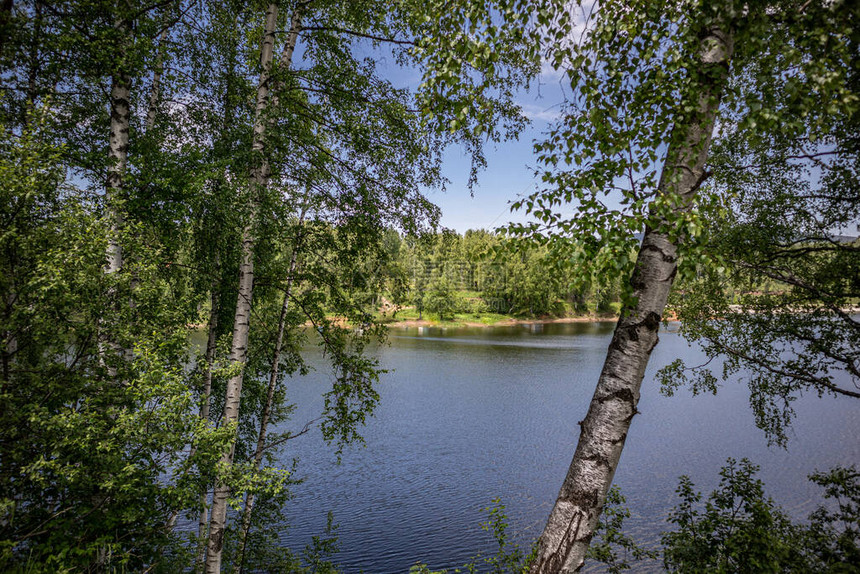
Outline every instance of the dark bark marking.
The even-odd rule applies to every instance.
[[[658,330],[661,322],[661,315],[653,311],[649,311],[641,321],[620,325],[616,329],[610,347],[619,351],[623,351],[627,342],[638,342],[640,339],[639,328],[643,327],[650,332],[654,332]]]
[[[555,572],[559,572],[572,548],[576,538],[575,537],[579,530],[582,520],[582,513],[576,512],[571,518],[565,529],[564,534],[556,547],[555,551],[550,553],[548,557],[544,557],[542,561],[549,571]],[[578,522],[574,527],[574,521]]]
[[[675,255],[671,255],[667,253],[661,248],[654,244],[650,242],[644,242],[640,248],[640,252],[653,251],[660,255],[663,261],[667,263],[674,263],[677,261],[677,257]]]
[[[558,499],[569,502],[579,508],[588,508],[596,505],[600,502],[601,496],[597,489],[591,488],[587,489],[583,488],[576,481],[566,480],[562,487],[562,492]],[[606,464],[606,459],[597,455],[589,455],[582,459],[593,462],[597,464]]]
[[[223,540],[224,528],[211,535],[210,540],[210,544],[213,549],[220,551],[223,547]]]
[[[647,352],[650,356],[651,353],[658,344],[659,342],[659,336],[655,336],[654,340],[652,344],[647,351]]]
[[[645,326],[648,330],[653,332],[658,330],[661,322],[661,315],[654,311],[650,311],[646,316],[639,324],[640,325]]]
[[[610,400],[616,399],[632,404],[635,401],[633,391],[628,388],[623,388],[601,397],[597,397],[596,399],[599,404],[602,404]]]
[[[668,277],[668,281],[671,283],[675,283],[674,282],[678,269],[677,265],[674,265]]]

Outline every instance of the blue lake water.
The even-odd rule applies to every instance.
[[[392,329],[389,344],[377,350],[382,365],[390,371],[380,381],[381,404],[363,432],[367,445],[346,448],[340,464],[317,430],[286,444],[285,459],[298,458],[298,475],[305,478],[286,509],[291,523],[280,535],[284,544],[298,550],[323,531],[328,510],[333,511],[341,548],[337,561],[346,572],[403,573],[419,559],[434,568],[452,568],[466,563],[476,554],[493,552],[493,540],[479,527],[493,498],[501,498],[506,507],[512,536],[526,547],[540,534],[570,462],[578,435],[577,422],[584,418],[615,323],[573,323],[482,329]],[[664,329],[643,383],[639,415],[634,419],[615,480],[627,499],[632,514],[627,531],[646,544],[658,540],[666,514],[676,501],[674,493],[679,475],[688,474],[705,493],[717,485],[719,469],[728,457],[747,457],[758,463],[769,494],[795,517],[805,517],[817,504],[820,492],[805,479],[813,470],[860,462],[860,402],[809,395],[795,402],[797,415],[788,449],[768,448],[763,434],[755,428],[745,385],[727,384],[717,396],[692,397],[685,390],[670,398],[661,396],[653,377],[656,370],[680,356],[694,364],[699,355],[677,335]],[[298,407],[288,428],[298,428],[319,414],[331,377],[321,357],[316,371],[306,377],[287,380],[289,395]]]

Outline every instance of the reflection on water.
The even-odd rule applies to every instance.
[[[334,510],[341,548],[338,560],[347,572],[404,572],[418,559],[438,569],[464,565],[475,553],[492,553],[492,541],[479,525],[487,517],[481,510],[499,496],[506,505],[514,536],[525,546],[539,535],[564,476],[578,436],[577,422],[584,417],[614,325],[610,323],[577,323],[465,329],[393,329],[389,344],[378,349],[381,364],[391,371],[380,382],[382,402],[363,433],[368,445],[347,448],[340,466],[317,432],[289,443],[285,458],[299,458],[299,474],[308,480],[297,488],[287,511],[292,520],[281,536],[284,544],[300,549],[324,528],[327,510]],[[768,449],[761,433],[755,429],[743,385],[728,385],[717,397],[660,396],[652,377],[656,369],[680,356],[695,362],[698,353],[668,330],[653,354],[643,387],[639,416],[634,420],[616,478],[631,507],[630,532],[647,542],[657,540],[667,510],[673,506],[678,475],[689,474],[700,489],[707,491],[716,485],[718,470],[727,457],[748,457],[759,464],[770,495],[796,516],[808,515],[818,494],[804,479],[810,472],[837,464],[860,462],[860,420],[853,402],[807,396],[796,403],[798,414],[789,451]],[[298,427],[317,416],[322,406],[321,394],[332,379],[320,359],[318,370],[307,377],[288,381],[290,398],[298,405],[292,424]]]

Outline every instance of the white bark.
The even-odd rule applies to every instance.
[[[269,167],[265,157],[265,137],[271,111],[278,101],[269,95],[278,9],[277,4],[271,3],[267,8],[261,54],[261,77],[258,85],[252,145],[252,153],[258,160],[251,174],[252,191],[248,222],[243,230],[239,285],[230,358],[231,363],[239,367],[239,371],[227,383],[223,421],[225,425],[237,424],[239,418],[240,400],[246,361],[254,276],[254,253],[260,196],[268,183]],[[206,574],[220,574],[224,532],[226,525],[227,500],[230,493],[229,486],[220,481],[216,486],[213,494],[206,565]],[[298,11],[291,18],[291,26],[279,64],[282,72],[290,67],[298,36],[300,15]],[[235,445],[235,440],[221,458],[221,465],[228,468],[232,465]]]
[[[209,320],[206,352],[205,357],[206,365],[204,379],[203,398],[200,410],[200,416],[202,420],[208,422],[210,417],[212,379],[217,343],[218,316],[220,304],[219,288],[217,279],[212,280],[210,300],[211,304]],[[195,572],[202,572],[205,564],[207,527],[209,521],[208,504],[208,488],[201,493],[200,507],[201,509],[198,522],[198,548],[195,563]]]
[[[113,75],[110,97],[110,115],[109,162],[107,171],[106,190],[107,211],[110,225],[105,272],[110,275],[121,270],[123,263],[123,253],[120,241],[120,235],[124,221],[122,202],[129,140],[130,106],[130,80],[124,73],[118,72]]]
[[[122,68],[127,46],[121,44],[118,51],[116,66],[111,77],[111,89],[109,102],[110,116],[110,126],[107,173],[105,188],[105,208],[109,226],[104,273],[109,276],[120,272],[123,266],[123,253],[121,241],[121,235],[124,224],[124,181],[127,165],[130,118],[130,78]],[[102,322],[99,318],[99,348],[100,362],[107,367],[107,374],[112,380],[117,378],[117,369],[106,358],[108,348],[117,355],[123,354],[123,349],[112,337],[101,332]],[[117,6],[118,13],[116,27],[123,32],[121,41],[130,42],[130,24],[122,14],[125,5],[120,1]],[[96,559],[97,570],[104,569],[110,557],[109,548],[105,546],[99,548]],[[109,287],[108,293],[109,305],[115,305],[116,291],[114,287]]]
[[[123,68],[123,60],[127,51],[127,46],[121,45],[118,50],[116,67],[111,77],[111,89],[109,102],[110,114],[110,125],[107,172],[105,187],[105,210],[109,225],[104,274],[111,275],[118,273],[123,267],[123,253],[121,237],[125,219],[124,206],[124,188],[129,142],[130,115],[130,78]],[[100,334],[99,348],[100,362],[107,365],[108,377],[116,378],[116,368],[105,361],[108,348],[117,354],[124,354],[121,346],[108,335]],[[122,15],[125,5],[121,0],[117,5],[118,14],[116,24],[117,29],[123,32],[121,41],[131,41],[130,23]],[[108,293],[111,305],[115,304],[116,289],[110,286]]]
[[[539,551],[532,568],[532,574],[576,572],[580,570],[621,455],[631,421],[637,411],[641,384],[650,355],[658,341],[658,328],[677,269],[677,248],[666,235],[647,228],[640,250],[631,282],[636,304],[622,310],[589,410],[581,424],[581,435],[570,467],[539,543]],[[732,49],[732,37],[727,31],[714,27],[701,41],[701,65],[716,72],[702,88],[697,115],[688,122],[674,127],[680,143],[669,148],[659,188],[661,194],[681,196],[683,206],[688,206],[705,175],[704,167]]]
[[[297,256],[301,246],[299,238],[294,247],[288,270],[288,277],[279,318],[276,340],[271,363],[270,377],[267,390],[267,399],[261,414],[258,438],[253,461],[253,470],[257,471],[260,467],[265,449],[269,420],[273,406],[274,394],[279,376],[279,369],[283,346],[283,341],[286,325],[286,318],[289,307],[297,264]],[[246,546],[255,500],[254,493],[247,493],[245,502],[239,540],[239,552],[236,563],[239,574],[243,573]],[[304,210],[299,219],[300,227],[304,219]]]

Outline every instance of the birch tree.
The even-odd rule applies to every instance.
[[[273,3],[267,7],[260,58],[261,71],[257,92],[252,144],[253,160],[255,164],[252,168],[250,179],[251,184],[248,219],[242,234],[242,258],[239,271],[239,284],[233,331],[233,340],[230,353],[230,360],[238,371],[228,382],[223,417],[224,425],[237,425],[248,343],[254,275],[254,253],[261,197],[269,179],[269,166],[265,156],[265,141],[268,118],[271,111],[267,108],[278,95],[269,93],[274,64],[275,38],[278,21],[278,5]],[[206,573],[218,573],[221,569],[221,558],[229,492],[229,485],[220,482],[215,489],[212,503],[206,564]],[[303,6],[295,7],[290,21],[290,25],[278,63],[279,73],[289,69],[297,42]],[[221,464],[225,467],[232,466],[234,450],[232,445],[221,458]]]
[[[852,309],[860,291],[854,270],[860,267],[860,252],[857,241],[860,208],[858,131],[860,86],[853,64],[860,52],[856,30],[860,22],[860,13],[851,2],[810,2],[800,10],[775,11],[761,25],[763,33],[754,38],[758,49],[743,55],[742,72],[731,78],[731,90],[742,94],[726,112],[722,133],[710,157],[715,192],[725,209],[706,211],[702,242],[707,244],[709,261],[701,261],[683,281],[684,297],[675,297],[671,303],[678,312],[682,335],[701,346],[711,363],[698,366],[675,361],[660,373],[664,393],[672,394],[685,384],[695,393],[717,393],[722,381],[746,383],[756,423],[772,444],[787,445],[795,400],[803,392],[831,395],[847,401],[860,399],[860,326]]]
[[[549,245],[558,259],[574,263],[592,277],[621,273],[631,276],[622,311],[592,403],[584,420],[574,459],[542,538],[534,571],[572,571],[580,568],[638,402],[639,389],[672,283],[682,276],[685,292],[678,300],[688,337],[704,342],[711,359],[726,355],[726,375],[751,367],[751,405],[760,425],[780,443],[795,392],[805,388],[853,397],[854,326],[842,308],[853,290],[838,269],[853,258],[854,248],[829,239],[827,227],[842,228],[857,217],[851,173],[856,151],[843,134],[857,118],[856,80],[847,61],[857,53],[856,35],[849,31],[858,14],[849,4],[808,2],[798,6],[767,2],[745,3],[625,4],[601,2],[558,15],[548,29],[557,31],[550,59],[571,81],[572,94],[564,118],[536,148],[545,167],[545,188],[517,203],[539,221],[510,230]],[[715,391],[717,378],[706,369],[690,372],[677,362],[662,374],[670,392],[687,377],[695,391]],[[772,280],[786,290],[776,294],[745,294],[742,298],[756,313],[728,313],[729,297],[755,276],[759,287]],[[561,209],[570,202],[576,207],[572,216]],[[639,249],[635,261],[626,255],[633,246]],[[748,352],[752,345],[761,345],[762,354]],[[634,232],[646,231],[639,246]],[[764,223],[773,233],[759,232]]]
[[[461,85],[449,78],[445,82],[460,90],[460,98],[470,94],[481,96],[472,104],[447,109],[440,100],[420,99],[426,118],[436,121],[458,116],[430,129],[419,124],[419,116],[408,110],[408,91],[396,89],[376,76],[373,63],[356,59],[351,46],[358,41],[395,46],[406,61],[426,61],[439,56],[439,47],[423,42],[432,10],[406,2],[390,8],[373,2],[351,4],[302,2],[291,5],[286,17],[279,21],[279,5],[269,4],[264,20],[251,147],[249,181],[242,244],[242,260],[230,359],[235,373],[227,385],[223,421],[225,427],[240,423],[242,389],[246,379],[256,254],[262,210],[277,188],[286,194],[280,201],[290,202],[291,188],[307,186],[326,206],[317,208],[317,216],[330,217],[337,243],[366,243],[364,238],[379,234],[384,220],[411,228],[434,210],[421,194],[418,185],[436,185],[440,182],[438,166],[440,147],[452,133],[470,143],[480,165],[480,126],[493,138],[500,137],[493,121],[507,118],[513,128],[520,121],[516,108],[509,104],[510,93],[492,94],[493,88],[514,86],[523,75],[519,72],[501,74],[522,67],[524,59],[515,57],[518,47],[500,52],[511,57],[494,71],[485,52],[475,52],[467,58],[472,66],[487,58],[486,68],[469,68]],[[373,362],[348,349],[343,331],[327,319],[310,317],[319,328],[323,343],[338,373],[335,385],[327,397],[323,436],[339,443],[359,438],[356,429],[379,398],[371,386],[376,377]],[[207,572],[220,571],[230,486],[221,478],[213,496],[206,563]],[[223,453],[219,468],[223,477],[235,463],[235,444]],[[276,32],[284,26],[283,46],[276,64]],[[489,12],[471,9],[485,27],[490,25]],[[460,45],[450,47],[459,52],[478,41],[463,37]],[[449,6],[435,6],[440,16],[449,17]],[[453,17],[448,27],[463,27],[464,22]],[[301,67],[293,61],[296,49],[302,53]],[[328,290],[335,286],[320,275]],[[332,74],[338,74],[339,84],[331,83]],[[442,89],[433,77],[426,82]],[[434,90],[426,88],[423,93],[428,99]]]
[[[251,465],[261,436],[255,417],[276,421],[288,408],[257,379],[267,332],[249,320],[272,322],[284,276],[277,250],[296,253],[295,246],[277,245],[287,217],[297,211],[295,189],[311,195],[313,208],[302,292],[292,291],[284,330],[310,320],[334,369],[334,385],[326,395],[321,429],[336,448],[360,439],[359,429],[380,398],[374,387],[379,367],[362,350],[378,331],[344,285],[363,287],[350,264],[379,246],[386,225],[414,232],[439,215],[421,190],[443,184],[439,164],[443,145],[458,140],[473,154],[473,177],[483,163],[482,144],[513,133],[524,123],[512,95],[536,68],[536,46],[523,44],[527,2],[300,2],[272,3],[262,26],[248,19],[258,7],[229,2],[146,4],[105,0],[50,3],[23,1],[3,4],[3,44],[0,52],[4,132],[2,168],[16,183],[3,191],[10,205],[25,209],[6,218],[22,233],[6,233],[3,326],[3,476],[25,477],[3,483],[2,568],[31,563],[48,568],[185,568],[168,562],[175,554],[165,550],[178,536],[170,530],[181,510],[197,513],[206,524],[206,488],[215,482],[207,568],[218,571],[229,502],[251,493],[260,501],[289,479],[284,468]],[[377,61],[383,56],[403,65],[421,66],[424,81],[418,89],[399,88],[381,76]],[[199,375],[185,370],[188,326],[204,320],[211,328]],[[218,367],[218,331],[233,324],[230,381]],[[50,96],[50,112],[40,117],[39,138],[26,139],[28,124]],[[358,336],[330,319],[333,312],[364,328]],[[289,370],[302,363],[289,348]],[[241,277],[228,286],[221,278],[231,274]],[[44,167],[34,168],[36,155],[47,159]],[[244,486],[265,482],[269,491]],[[31,198],[45,198],[41,208]]]
[[[259,470],[266,449],[272,447],[266,443],[269,435],[269,425],[275,405],[275,394],[281,375],[281,364],[283,357],[285,335],[290,336],[288,332],[287,315],[290,305],[299,264],[299,259],[301,252],[302,226],[305,216],[304,209],[298,219],[296,238],[291,252],[287,269],[287,274],[277,326],[269,376],[265,399],[259,421],[259,431],[253,456],[252,467],[254,471]],[[238,556],[236,560],[240,573],[243,569],[247,542],[255,500],[255,495],[252,491],[246,494],[240,529],[238,544]]]
[[[78,569],[145,568],[162,559],[154,557],[172,543],[173,533],[164,528],[167,517],[189,504],[183,466],[183,445],[204,439],[210,430],[198,426],[199,418],[188,419],[189,392],[183,373],[191,300],[180,286],[178,267],[168,270],[157,251],[170,243],[143,222],[138,174],[146,163],[139,147],[131,154],[143,116],[134,113],[143,99],[151,45],[152,6],[79,2],[52,4],[21,2],[12,7],[12,20],[38,33],[37,66],[32,65],[31,50],[13,50],[17,56],[3,59],[3,151],[4,209],[18,205],[17,212],[4,212],[4,274],[13,280],[3,286],[3,300],[14,303],[3,318],[2,332],[16,332],[16,348],[4,375],[2,438],[3,512],[1,568]],[[126,304],[128,277],[123,249],[134,253],[134,275],[139,281],[134,306]],[[114,344],[136,349],[133,356],[101,362]],[[16,34],[6,39],[23,43],[31,38]],[[135,233],[125,234],[123,226],[131,224]],[[27,121],[20,121],[20,109],[27,110]],[[157,343],[145,333],[159,332]],[[122,367],[116,378],[109,370]],[[141,233],[131,246],[126,241]]]
[[[543,176],[558,187],[536,193],[521,203],[548,228],[597,236],[599,241],[585,242],[582,254],[597,267],[609,263],[624,271],[632,267],[628,292],[587,414],[581,422],[580,438],[571,464],[540,541],[532,572],[572,572],[581,570],[639,400],[641,385],[650,354],[657,343],[657,332],[678,265],[679,249],[696,218],[690,214],[698,190],[707,177],[706,165],[711,138],[733,51],[735,15],[732,3],[686,3],[670,6],[632,5],[608,2],[593,6],[594,13],[586,13],[586,38],[556,52],[575,92],[566,120],[537,148],[545,165],[562,167]],[[633,242],[631,231],[641,224],[646,230],[635,261],[616,260]],[[579,212],[570,220],[552,210],[567,200],[576,200]],[[622,209],[612,211],[603,197],[615,192]],[[571,35],[575,21],[562,16],[560,20]],[[664,157],[658,158],[659,147],[665,146]],[[530,231],[539,233],[541,224],[535,224]],[[567,171],[569,165],[582,167]]]
[[[129,20],[131,8],[126,2],[119,0],[116,13],[115,27],[117,31],[117,56],[116,66],[110,77],[110,98],[109,102],[110,118],[107,175],[105,190],[110,231],[106,256],[107,262],[105,272],[109,274],[117,273],[122,269],[123,257],[120,236],[124,219],[123,209],[121,205],[128,154],[131,108],[130,79],[128,70],[130,54],[130,44],[132,40],[130,33],[132,24]]]

